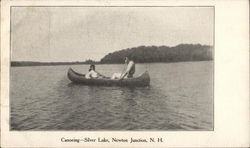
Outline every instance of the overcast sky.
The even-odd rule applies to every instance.
[[[185,43],[213,45],[213,14],[214,12],[212,7],[13,7],[11,17],[11,55],[12,61],[84,61],[87,59],[99,60],[108,53],[127,48],[135,47],[143,45],[149,46],[154,45],[158,46],[162,45],[173,46],[177,45],[181,43]]]

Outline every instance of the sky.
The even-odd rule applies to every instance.
[[[107,54],[119,50],[143,45],[148,46],[159,46],[163,45],[170,46],[175,46],[182,43],[193,44],[198,44],[213,45],[214,9],[211,7],[12,7],[11,14],[11,61],[30,61],[53,62],[60,62],[83,61],[90,59],[98,61]]]

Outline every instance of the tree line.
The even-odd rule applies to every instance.
[[[83,62],[42,62],[26,61],[13,61],[11,62],[11,66],[48,66],[63,65],[73,65],[88,64],[92,64],[99,63],[91,60],[87,60]]]
[[[74,62],[44,62],[22,61],[13,61],[11,62],[11,66],[41,66],[46,65],[44,66],[55,65],[72,65],[77,64],[75,65],[84,64],[117,64],[124,63],[124,57],[128,57],[137,63],[143,63],[166,62],[170,62],[193,61],[202,61],[213,60],[213,48],[212,46],[196,44],[181,44],[173,47],[163,46],[142,46],[120,50],[106,55],[99,61],[94,61],[90,59],[89,59],[85,61],[78,62],[80,61]]]
[[[196,44],[181,44],[174,47],[162,46],[142,46],[131,48],[124,49],[116,52],[110,53],[103,57],[100,61],[100,63],[110,64],[113,63],[124,63],[124,57],[128,57],[137,63],[143,63],[164,62],[169,62],[190,61],[202,61],[213,60],[213,50],[212,46]]]

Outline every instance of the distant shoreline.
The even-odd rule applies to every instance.
[[[11,67],[17,67],[32,66],[53,66],[68,65],[76,65],[91,64],[89,63],[83,62],[42,62],[26,61],[11,61]],[[92,64],[95,64],[96,62],[95,63],[91,63]]]
[[[100,59],[100,61],[95,61],[91,59],[84,61],[62,62],[49,62],[27,61],[11,61],[11,66],[15,67],[22,66],[47,66],[68,65],[72,65],[95,64],[120,64],[124,63],[124,58],[127,57],[134,61],[136,63],[172,63],[176,62],[199,61],[208,61],[213,60],[213,48],[212,46],[197,44],[180,44],[178,45],[173,47],[163,46],[141,46],[130,48],[124,49],[110,53],[106,54],[103,58]]]
[[[16,62],[16,60],[14,66],[12,61],[11,63],[11,67],[23,67],[40,66],[57,66],[74,65],[88,65],[93,64],[98,65],[102,65],[106,64],[104,65],[119,64],[124,64],[122,63],[98,63],[100,62],[92,63],[88,63],[80,62],[82,63],[66,62],[57,62],[53,63],[55,62],[50,63],[46,62],[35,62],[31,64],[29,64],[25,62]],[[198,60],[194,61],[180,61],[164,62],[151,62],[135,63],[138,64],[151,64],[156,63],[154,64],[161,63],[171,63],[188,62],[195,62],[210,61],[214,61],[212,60]],[[15,64],[19,63],[18,64],[18,65]]]

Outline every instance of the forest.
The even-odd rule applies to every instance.
[[[170,62],[193,61],[204,61],[213,60],[213,48],[212,46],[196,44],[181,44],[173,47],[163,46],[142,46],[124,49],[105,55],[100,61],[94,61],[90,59],[86,60],[87,61],[67,62],[45,62],[23,61],[13,61],[11,62],[11,66],[34,66],[65,65],[72,65],[77,64],[75,65],[84,64],[117,64],[124,63],[124,57],[128,57],[132,60],[137,63],[147,63],[166,62]]]
[[[124,57],[129,57],[129,58],[137,63],[143,63],[164,62],[170,62],[191,61],[202,61],[213,60],[213,50],[212,46],[196,44],[181,44],[173,47],[163,46],[142,46],[131,48],[124,49],[116,52],[110,53],[103,57],[100,61],[100,63],[110,64],[113,63],[124,63]]]

